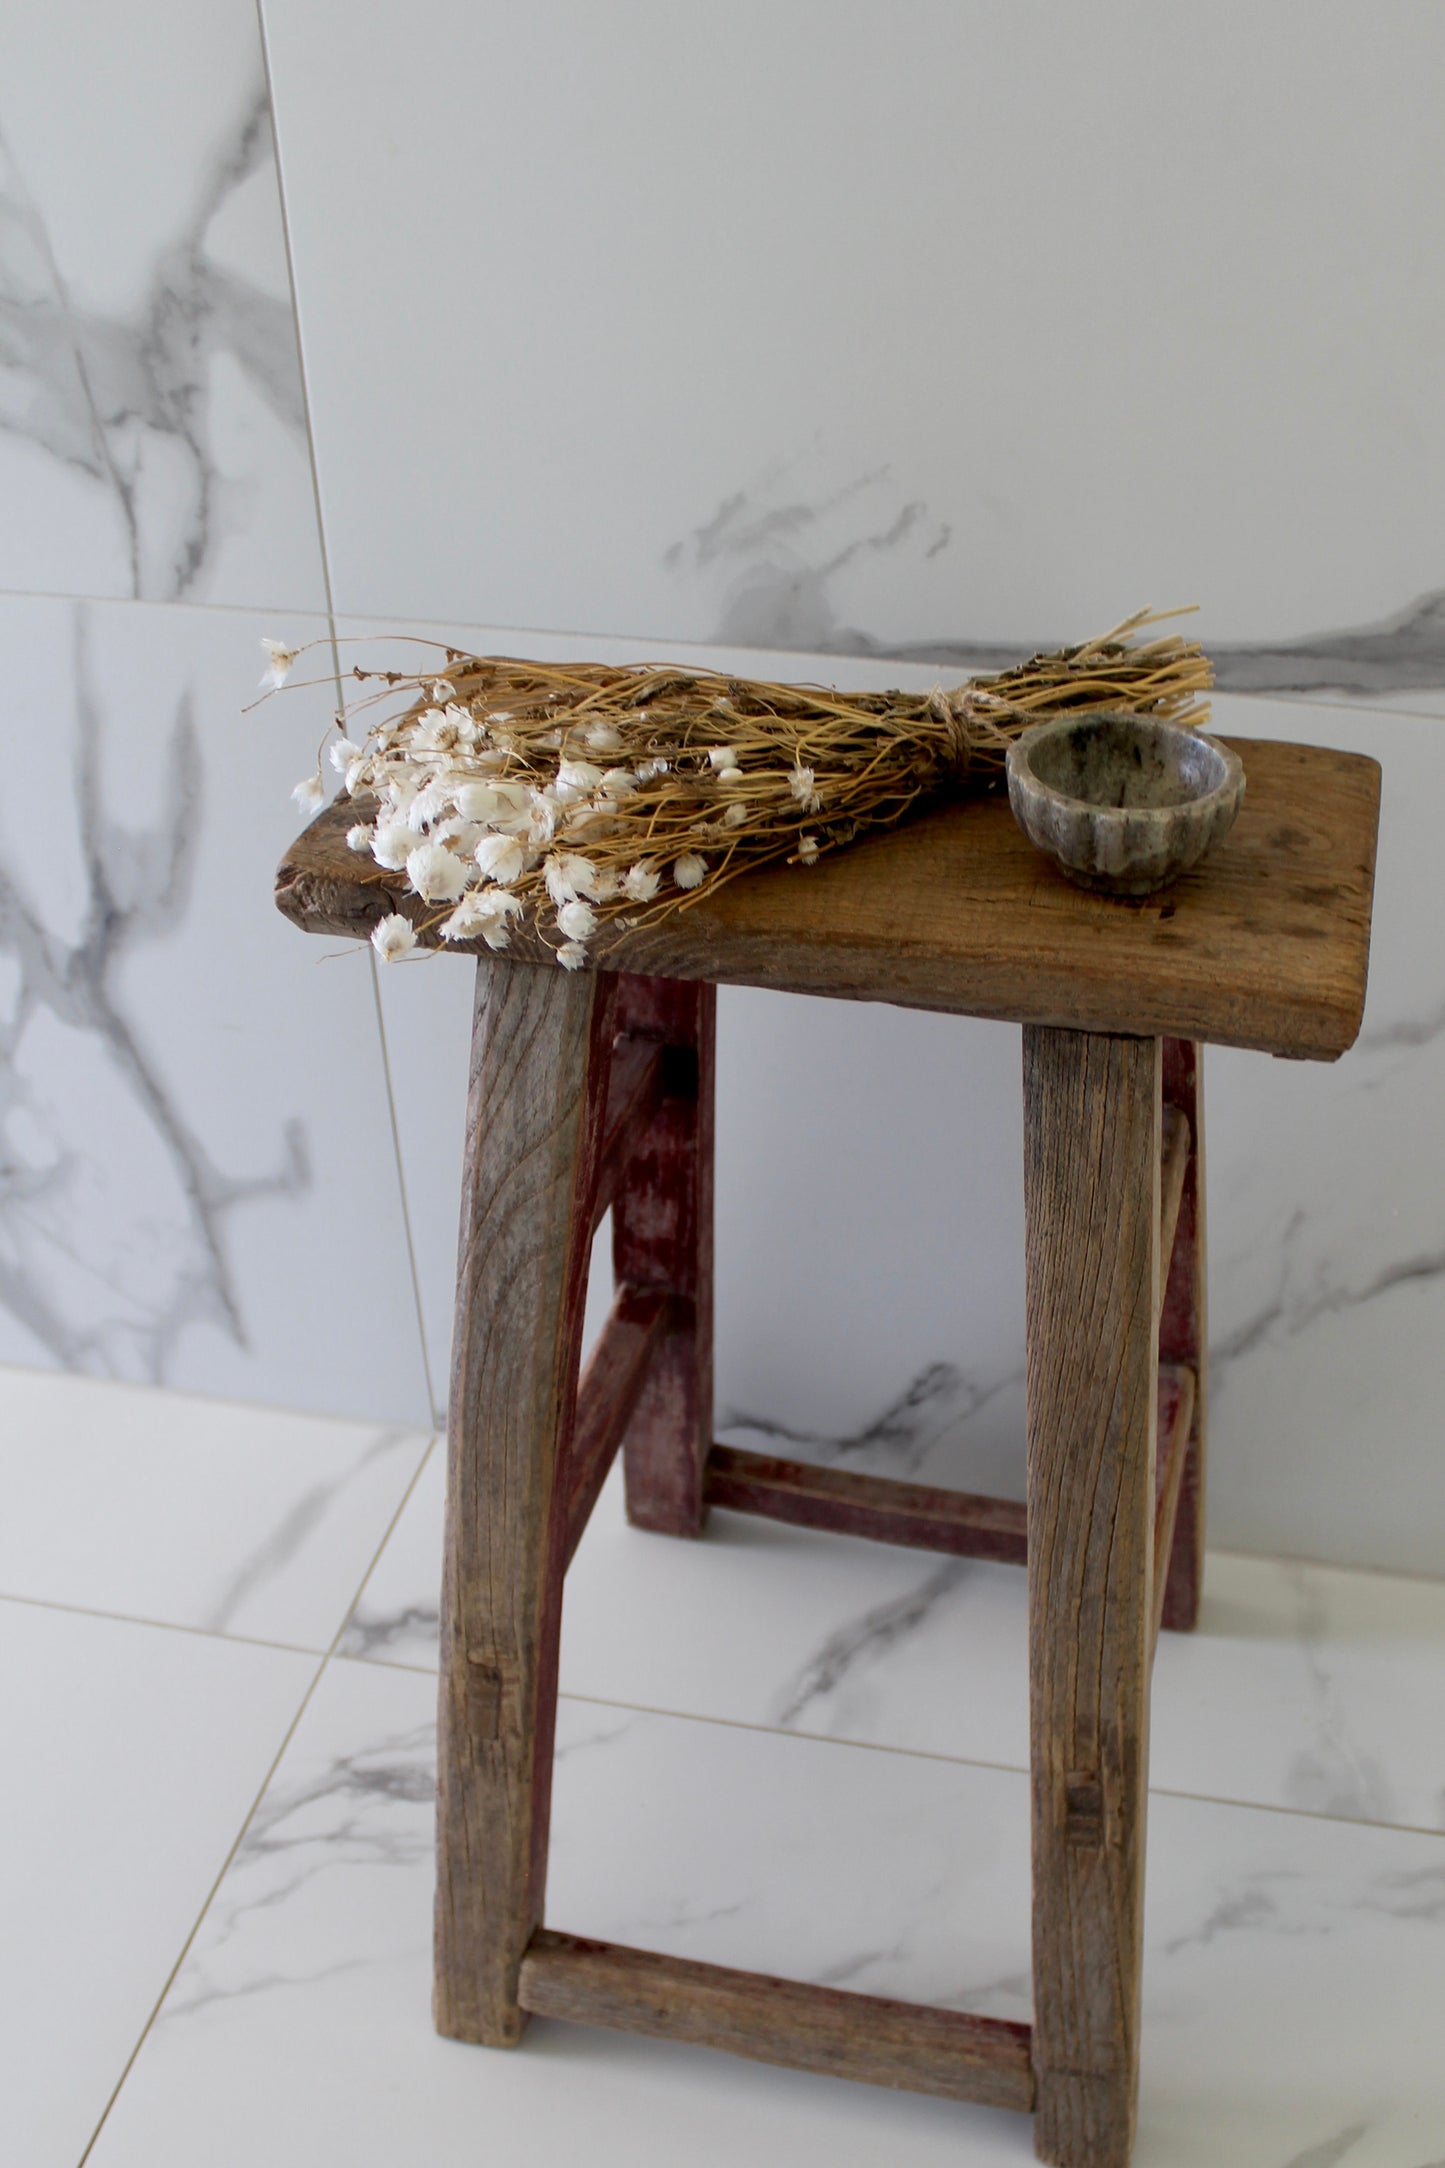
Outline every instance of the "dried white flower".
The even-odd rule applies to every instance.
[[[525,869],[525,850],[520,840],[513,836],[493,833],[482,837],[475,847],[475,861],[483,876],[493,882],[506,886],[517,880]]]
[[[725,769],[736,767],[739,757],[736,747],[720,745],[708,748],[708,758],[714,770],[720,773]]]
[[[403,869],[411,852],[416,848],[416,837],[404,820],[391,819],[379,820],[375,827],[371,845],[373,859],[386,870],[398,871]]]
[[[428,842],[415,847],[406,859],[407,879],[413,890],[427,902],[451,901],[461,896],[466,885],[466,868],[464,862],[442,843]]]
[[[333,768],[339,773],[344,773],[350,765],[363,757],[363,749],[349,742],[346,738],[342,738],[332,742],[328,749],[329,757]]]
[[[639,765],[637,774],[640,781],[649,781],[659,776],[666,775],[670,769],[670,764],[665,758],[652,758]]]
[[[639,778],[632,772],[623,768],[615,768],[605,772],[602,778],[601,787],[605,795],[615,801],[636,793]]]
[[[369,756],[364,756],[351,762],[346,769],[343,780],[345,789],[348,795],[354,795],[359,784],[366,780],[369,768]]]
[[[560,931],[570,940],[586,940],[596,929],[597,922],[596,913],[588,903],[578,900],[563,904],[557,912],[557,924]]]
[[[747,808],[742,802],[734,802],[727,807],[722,817],[722,825],[726,830],[741,827],[747,820]]]
[[[509,941],[508,920],[521,912],[520,900],[504,891],[490,889],[475,892],[465,897],[441,927],[442,939],[452,941],[482,937],[492,949],[503,949]]]
[[[560,852],[549,858],[544,871],[545,885],[554,903],[560,906],[594,893],[597,869],[591,860],[579,854]]]
[[[433,701],[442,704],[455,699],[455,688],[450,682],[444,679],[438,679],[432,683],[430,690]]]
[[[623,879],[622,886],[627,897],[634,902],[644,903],[654,899],[660,884],[660,873],[650,861],[641,860],[629,868]]]
[[[811,812],[819,810],[821,806],[821,799],[815,787],[815,774],[811,767],[795,765],[789,774],[789,786],[792,794],[803,810]]]
[[[721,785],[732,786],[743,783],[745,779],[744,772],[740,767],[733,766],[721,769],[718,774],[718,780]]]
[[[819,857],[819,838],[810,832],[800,835],[798,856],[801,863],[805,865],[812,865]]]
[[[621,878],[614,870],[606,869],[598,872],[594,880],[592,892],[594,899],[599,902],[605,902],[614,899],[621,891]]]
[[[294,787],[291,794],[294,801],[303,812],[310,813],[318,809],[324,801],[324,787],[319,773],[314,773],[301,781]]]
[[[346,841],[349,849],[358,853],[370,853],[374,834],[373,826],[364,823],[355,825],[347,831]]]
[[[576,941],[567,941],[555,951],[558,963],[568,970],[577,970],[585,965],[588,956],[584,945]]]
[[[444,712],[434,707],[422,712],[417,718],[411,734],[411,745],[419,751],[449,751],[456,745],[458,734],[457,727]]]
[[[603,783],[603,771],[591,763],[580,761],[563,761],[559,767],[554,789],[558,800],[564,804],[589,795]]]
[[[302,650],[291,648],[279,641],[264,636],[260,643],[269,657],[269,663],[259,682],[264,687],[280,689]]]
[[[589,727],[585,734],[585,741],[591,749],[601,752],[614,752],[620,749],[623,741],[619,733],[613,725],[600,722]]]
[[[688,891],[700,885],[707,872],[706,858],[697,853],[686,853],[673,863],[673,877],[678,887]]]
[[[555,834],[560,807],[553,793],[548,790],[532,790],[530,794],[528,819],[525,832],[528,841],[535,848],[545,848]]]
[[[372,929],[371,942],[381,960],[389,963],[410,952],[416,945],[415,929],[403,914],[394,913],[385,917]]]
[[[432,822],[440,818],[454,802],[454,788],[450,777],[443,775],[434,777],[425,783],[412,799],[407,809],[406,818],[409,825],[417,833]]]

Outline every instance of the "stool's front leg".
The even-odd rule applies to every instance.
[[[561,1599],[566,1550],[566,1486],[557,1479],[574,1407],[601,1110],[610,1055],[615,987],[611,978],[498,960],[479,963],[471,1065],[449,1420],[449,1459],[440,1677],[435,2015],[440,2032],[493,2045],[515,2045],[526,2021],[516,1999],[520,1958],[543,1915]]]
[[[1155,1492],[1161,1063],[1159,1042],[1029,1026],[1024,1033],[1028,1422],[1028,1541],[1033,1857],[1036,2152],[1064,2168],[1124,2168],[1132,2146],[1137,2088]]]

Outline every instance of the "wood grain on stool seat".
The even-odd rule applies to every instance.
[[[1202,865],[1161,895],[1129,903],[1075,889],[1026,841],[997,793],[936,805],[898,827],[863,836],[810,869],[783,866],[755,870],[656,926],[620,936],[602,960],[608,970],[767,987],[1087,1030],[1178,1036],[1309,1058],[1334,1059],[1354,1041],[1363,1014],[1380,775],[1377,762],[1355,754],[1263,740],[1236,742],[1248,776],[1245,803],[1231,834]],[[346,800],[323,813],[287,853],[277,879],[278,906],[308,931],[361,935],[390,909],[421,910],[402,894],[402,875],[386,875],[345,847],[356,807]],[[534,935],[517,932],[508,955],[556,964]]]

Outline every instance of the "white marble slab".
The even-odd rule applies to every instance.
[[[1019,2162],[1032,2156],[1027,2120],[784,2073],[620,2037],[536,2023],[517,2054],[440,2043],[429,2032],[432,1736],[431,1682],[405,1672],[332,1664],[95,2147],[94,2168],[164,2168],[203,2155],[217,2167],[423,2158],[439,2167],[473,2160],[482,2130],[489,2154],[616,2164],[795,2159]],[[1016,1775],[585,1704],[562,1704],[548,1918],[557,1925],[707,1958],[1022,2017],[1029,2009],[1026,1780]],[[1441,1839],[1162,1798],[1152,1808],[1139,2168],[1423,2167],[1445,2143],[1445,2081],[1434,2047],[1445,1974]]]
[[[7,689],[6,788],[0,828],[0,1358],[422,1427],[431,1423],[367,951],[305,939],[274,910],[274,867],[298,823],[289,789],[312,765],[335,702],[329,683],[242,714],[257,692],[263,633],[302,639],[322,629],[316,620],[133,604],[83,604],[0,596],[0,666]]]
[[[211,1401],[172,1392],[10,1368],[0,1370],[0,1491],[7,1503],[0,1529],[0,1593],[325,1652],[330,1645],[429,1447],[428,1435]]]
[[[0,1801],[0,2096],[3,2157],[16,2168],[75,2168],[147,2024],[316,1671],[311,1657],[0,1600],[0,1727],[6,1770]]]
[[[0,588],[319,609],[326,601],[300,368],[261,42],[250,0],[147,0],[123,10],[95,10],[79,0],[56,0],[45,8],[22,12],[8,25],[0,118],[0,494],[9,509],[0,532]]]
[[[683,1713],[1023,1769],[1028,1762],[1026,1577],[1015,1567],[944,1559],[715,1512],[703,1543],[676,1543],[626,1526],[618,1474],[610,1478],[567,1580],[562,1657],[563,1691]],[[1194,1635],[1161,1635],[1154,1678],[1150,1777],[1157,1788],[1298,1811],[1445,1831],[1445,1584],[1216,1553],[1208,1559],[1203,1617]],[[364,1591],[340,1646],[345,1655],[434,1668],[445,1476],[440,1451],[430,1461]]]
[[[1268,644],[1388,619],[1440,584],[1437,508],[1445,456],[1436,363],[1445,312],[1441,266],[1411,240],[1445,181],[1432,93],[1445,53],[1439,16],[1391,0],[1367,22],[1349,5],[1140,24],[1125,0],[1038,28],[1016,11],[909,0],[883,17],[808,0],[740,17],[641,0],[616,23],[577,0],[553,0],[500,22],[448,0],[348,26],[324,0],[291,0],[266,15],[332,574],[341,608],[807,649],[1078,637],[1148,599],[1203,602],[1211,639]],[[457,81],[506,81],[482,131],[404,122],[429,108],[440,67]]]

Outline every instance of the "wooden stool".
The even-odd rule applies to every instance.
[[[616,948],[605,971],[560,971],[539,944],[480,960],[473,1040],[451,1398],[441,1684],[435,2016],[445,2035],[515,2045],[531,2012],[714,2045],[750,2057],[1034,2112],[1037,2155],[1068,2168],[1115,2168],[1130,2156],[1137,2088],[1149,1686],[1157,1627],[1192,1628],[1201,1598],[1205,1425],[1201,1043],[1210,1040],[1296,1057],[1334,1059],[1354,1040],[1364,1004],[1379,778],[1374,761],[1321,749],[1244,741],[1249,794],[1235,830],[1206,866],[1160,897],[1126,905],[1072,889],[1025,842],[998,796],[950,803],[806,869],[764,870]],[[543,1925],[562,1580],[619,1444],[630,1518],[644,1529],[697,1537],[711,1504],[929,1550],[1028,1563],[1031,1691],[1034,2016],[1031,2028],[586,1941]],[[716,982],[876,1000],[1022,1022],[1027,1283],[1027,1507],[716,1447],[711,1442],[713,1054]],[[345,849],[346,804],[323,813],[282,863],[280,907],[310,930],[361,934],[398,899]],[[578,1387],[580,1333],[591,1237],[610,1206],[617,1287],[610,1317]]]

